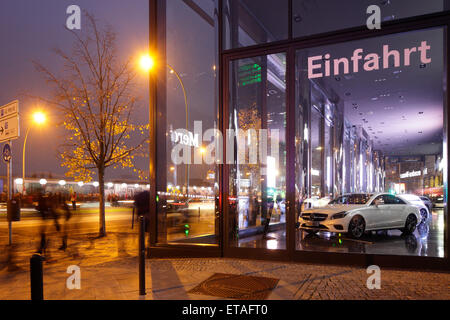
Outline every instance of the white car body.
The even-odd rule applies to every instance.
[[[303,203],[303,209],[307,209],[314,208],[323,207],[327,205],[332,199],[328,197],[319,198],[318,196],[314,196],[305,200]]]
[[[420,211],[422,218],[422,219],[426,221],[430,216],[430,213],[427,207],[423,201],[419,196],[412,194],[402,194],[400,195],[396,195],[400,198],[410,204],[418,207]],[[422,212],[422,210],[425,210],[425,216]]]
[[[374,200],[380,196],[393,196],[387,193],[380,193],[373,195],[365,195],[365,203],[359,204],[330,204],[321,208],[314,208],[303,211],[299,219],[299,225],[300,229],[308,231],[325,231],[337,233],[347,233],[349,230],[349,224],[353,217],[360,216],[364,219],[365,225],[365,231],[393,229],[400,229],[404,228],[407,217],[412,214],[416,217],[417,226],[421,220],[420,211],[418,207],[407,203],[401,204],[383,204],[375,205]],[[353,195],[343,195],[347,197]]]

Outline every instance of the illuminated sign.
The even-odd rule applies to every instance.
[[[308,58],[308,79],[332,76],[339,76],[342,71],[345,74],[349,74],[351,68],[353,73],[358,73],[360,68],[360,61],[363,62],[362,69],[365,71],[371,71],[390,68],[392,65],[389,61],[393,61],[393,66],[397,68],[401,67],[402,62],[404,66],[410,66],[411,62],[412,56],[416,55],[420,56],[420,64],[426,64],[431,63],[431,58],[427,57],[431,48],[426,41],[422,41],[420,46],[398,50],[390,49],[389,44],[382,47],[382,53],[381,57],[378,53],[370,53],[363,56],[364,50],[361,48],[355,49],[351,58],[343,57],[332,59],[329,53]]]
[[[400,174],[400,178],[402,179],[414,177],[421,176],[421,171],[407,171],[407,172]]]
[[[261,82],[261,67],[260,65],[255,63],[256,64],[250,64],[244,65],[239,67],[239,86],[245,86]]]
[[[192,132],[187,131],[183,129],[179,129],[181,130],[172,131],[171,134],[171,140],[173,143],[177,143],[188,146],[195,147],[199,147],[199,135],[197,134],[194,135]]]

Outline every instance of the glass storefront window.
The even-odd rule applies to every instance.
[[[365,26],[370,15],[366,14],[368,6],[375,5],[380,6],[382,23],[384,22],[449,10],[450,7],[448,1],[442,0],[434,0],[430,1],[418,0],[385,0],[381,1],[363,0],[345,0],[341,1],[331,0],[292,0],[293,10],[292,25],[293,37],[301,37],[333,31],[341,30],[353,27]]]
[[[226,153],[231,157],[234,164],[229,164],[229,218],[228,225],[230,246],[275,249],[286,249],[286,137],[286,55],[282,53],[236,60],[232,61],[230,67],[230,89],[229,126],[227,136],[228,144]]]
[[[157,227],[159,243],[218,244],[219,218],[217,214],[218,181],[217,168],[214,161],[212,163],[205,160],[208,146],[214,137],[207,137],[206,130],[217,128],[218,111],[217,68],[218,53],[213,39],[217,39],[216,32],[217,18],[213,1],[198,1],[194,3],[181,1],[165,1],[166,19],[165,41],[160,44],[159,54],[165,53],[165,60],[161,56],[158,62],[160,72],[159,76],[160,86],[157,106],[158,110],[158,159],[157,163],[158,221]]]
[[[310,154],[310,180],[304,178],[302,170],[296,169],[296,186],[304,186],[305,194],[296,198],[297,231],[296,250],[444,257],[445,185],[446,172],[444,111],[446,107],[444,97],[446,78],[445,33],[442,27],[299,50],[296,55],[296,114],[310,110],[310,116],[296,122],[296,140],[303,139],[304,127],[309,128],[310,145],[296,143],[296,163],[308,168],[303,156],[305,152]],[[380,199],[393,199],[396,201],[375,201],[378,193],[385,193]],[[365,198],[365,203],[352,203],[353,198]]]
[[[288,0],[223,0],[224,42],[224,49],[230,49],[272,42],[280,40],[284,40],[288,38]]]

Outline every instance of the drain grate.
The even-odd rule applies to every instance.
[[[244,300],[263,300],[267,299],[269,295],[278,283],[279,279],[260,277],[241,275],[216,273],[206,280],[201,283],[197,286],[189,291],[190,294],[197,294],[213,296],[225,298]]]

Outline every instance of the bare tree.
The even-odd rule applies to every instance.
[[[37,71],[44,75],[45,79],[55,89],[52,99],[43,99],[48,103],[54,105],[61,113],[64,119],[63,125],[67,132],[67,136],[64,143],[60,146],[59,155],[61,159],[61,165],[67,169],[66,175],[80,181],[91,181],[95,171],[98,175],[99,191],[100,236],[106,236],[105,217],[105,169],[109,167],[124,167],[133,168],[135,153],[144,145],[146,138],[139,137],[139,141],[130,147],[132,135],[143,134],[146,126],[132,125],[131,120],[136,100],[133,94],[133,81],[136,75],[130,58],[127,62],[119,62],[115,48],[116,34],[110,27],[99,28],[95,19],[91,14],[85,12],[86,22],[82,32],[70,31],[74,38],[74,46],[72,52],[68,54],[59,49],[54,50],[57,57],[63,61],[63,67],[57,75],[38,62],[34,62]]]

